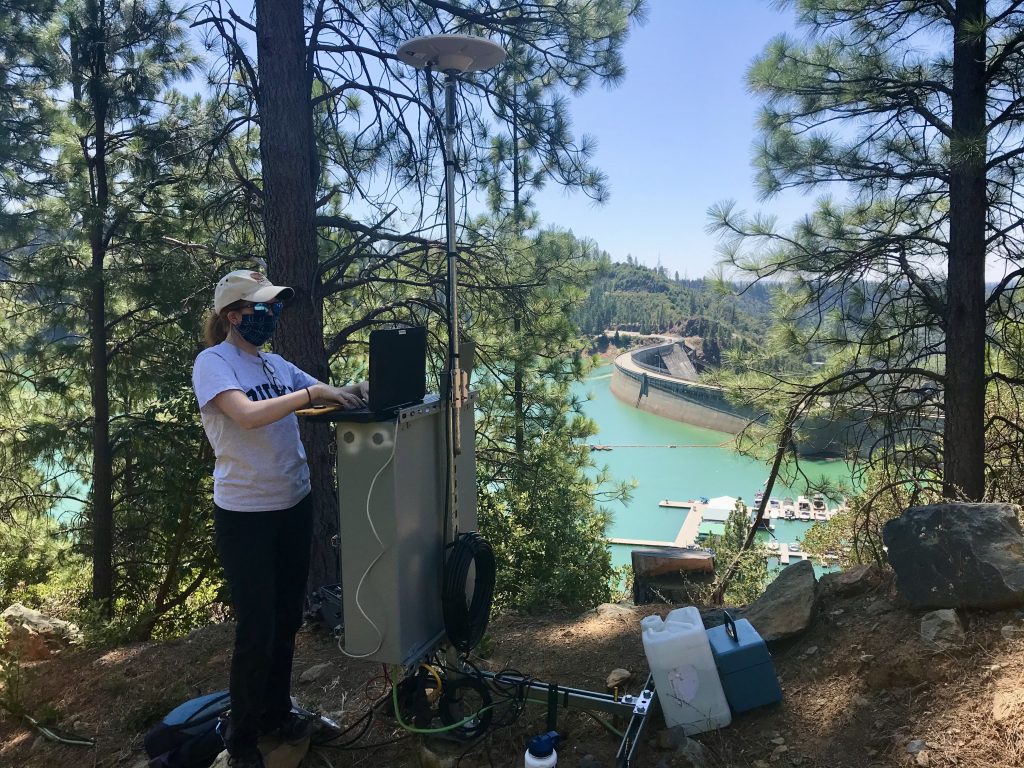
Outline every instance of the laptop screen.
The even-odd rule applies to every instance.
[[[426,327],[414,327],[371,331],[369,339],[369,398],[368,409],[375,413],[392,411],[404,406],[421,402],[426,394]]]

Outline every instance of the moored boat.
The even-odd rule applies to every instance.
[[[812,518],[812,514],[810,501],[805,496],[799,496],[797,500],[797,518],[803,521],[810,521]]]

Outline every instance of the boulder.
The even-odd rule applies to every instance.
[[[15,602],[2,612],[0,616],[7,628],[3,650],[26,660],[39,660],[48,658],[55,652],[81,641],[81,633],[77,626],[68,622],[53,618]]]
[[[910,508],[899,517],[886,523],[883,529],[883,539],[888,549],[889,561],[896,574],[896,586],[901,596],[915,609],[959,608],[996,609],[1024,606],[1024,539],[1016,505],[1000,504],[950,503]]]
[[[943,609],[927,613],[922,617],[920,629],[920,633],[923,640],[934,648],[943,650],[961,646],[965,643],[965,633],[956,611],[951,609]]]
[[[734,618],[739,617],[742,612],[743,608],[727,606],[723,608],[700,608],[700,612],[702,620],[706,628],[710,628],[719,626],[725,623],[724,615],[726,611]]]
[[[881,568],[873,564],[860,564],[839,572],[826,574],[819,580],[819,590],[824,594],[828,594],[840,597],[852,597],[872,591],[880,587],[884,582],[885,577]]]
[[[817,581],[815,577],[812,563],[808,560],[802,560],[784,568],[758,599],[739,613],[737,617],[748,619],[767,644],[801,635],[808,629],[814,617],[815,611]]]

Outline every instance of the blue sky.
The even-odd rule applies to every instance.
[[[623,52],[628,75],[616,88],[594,87],[571,102],[575,130],[597,139],[596,164],[608,174],[611,194],[607,204],[597,206],[581,194],[568,195],[560,188],[551,185],[534,197],[544,224],[570,229],[578,236],[592,238],[618,262],[630,254],[649,267],[660,263],[670,271],[694,278],[706,275],[716,265],[716,238],[705,233],[708,207],[729,198],[746,210],[763,210],[777,214],[781,223],[790,223],[812,207],[814,198],[796,193],[762,203],[757,199],[751,162],[758,102],[745,88],[745,73],[752,60],[776,34],[793,30],[793,11],[777,11],[768,0],[650,0],[647,24],[634,28]]]

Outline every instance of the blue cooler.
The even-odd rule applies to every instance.
[[[737,714],[778,702],[783,698],[770,654],[764,641],[747,619],[736,621],[726,612],[724,625],[706,630],[726,698],[733,713]]]

